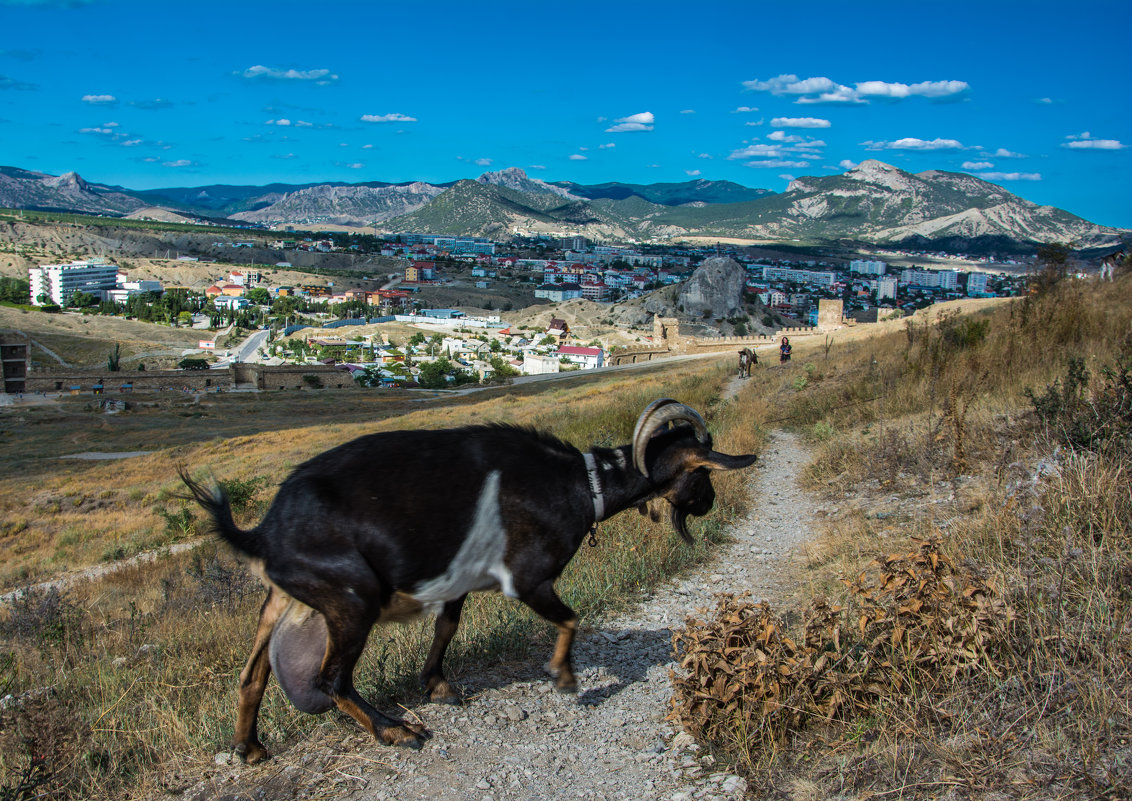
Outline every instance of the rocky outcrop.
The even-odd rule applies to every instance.
[[[61,176],[55,176],[7,167],[0,167],[0,207],[13,208],[31,208],[76,211],[99,214],[119,215],[126,214],[149,205],[141,200],[107,187],[88,183],[75,172],[68,172]]]
[[[366,226],[417,210],[444,191],[441,187],[421,182],[408,184],[376,187],[361,185],[334,186],[322,185],[288,193],[274,203],[259,209],[230,215],[232,219],[265,224],[295,223],[314,224],[328,223],[345,225]]]
[[[678,296],[678,307],[686,317],[720,319],[742,313],[746,273],[742,266],[732,259],[724,257],[714,257],[705,260],[681,289]]]

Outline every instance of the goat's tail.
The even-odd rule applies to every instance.
[[[214,530],[235,549],[250,557],[262,557],[261,540],[254,531],[241,529],[233,519],[230,502],[223,488],[217,483],[210,489],[190,477],[185,467],[181,465],[177,469],[178,474],[188,489],[189,495],[175,496],[187,500],[194,500],[208,513],[212,520]]]

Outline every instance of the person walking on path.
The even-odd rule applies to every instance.
[[[781,340],[780,349],[780,362],[783,363],[789,362],[791,357],[791,346],[789,343],[788,337],[783,336]]]

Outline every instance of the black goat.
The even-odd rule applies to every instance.
[[[578,616],[558,598],[553,585],[594,524],[625,509],[659,499],[667,500],[674,529],[690,543],[685,518],[709,513],[716,497],[708,471],[743,468],[755,462],[756,455],[731,456],[715,452],[703,419],[692,409],[667,398],[652,403],[638,420],[632,444],[613,449],[597,448],[586,454],[546,434],[502,425],[372,434],[338,446],[302,464],[285,480],[261,523],[249,531],[235,526],[227,498],[219,488],[210,491],[179,470],[194,499],[209,512],[219,535],[247,557],[268,588],[250,658],[241,675],[234,748],[250,764],[268,756],[257,735],[257,714],[271,669],[299,710],[320,714],[334,705],[353,717],[381,742],[418,748],[429,735],[423,728],[386,717],[364,701],[354,688],[352,674],[372,626],[423,612],[437,612],[434,639],[420,678],[432,702],[457,702],[458,696],[443,674],[443,660],[468,592],[495,589],[520,600],[558,627],[558,638],[547,668],[564,692],[577,688],[570,657]]]

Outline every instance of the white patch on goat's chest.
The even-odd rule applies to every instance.
[[[443,574],[420,584],[412,593],[412,597],[431,610],[446,601],[454,600],[470,592],[498,587],[509,597],[516,597],[512,574],[503,561],[506,543],[499,501],[500,471],[492,471],[485,481],[478,498],[472,523],[457,553]]]

